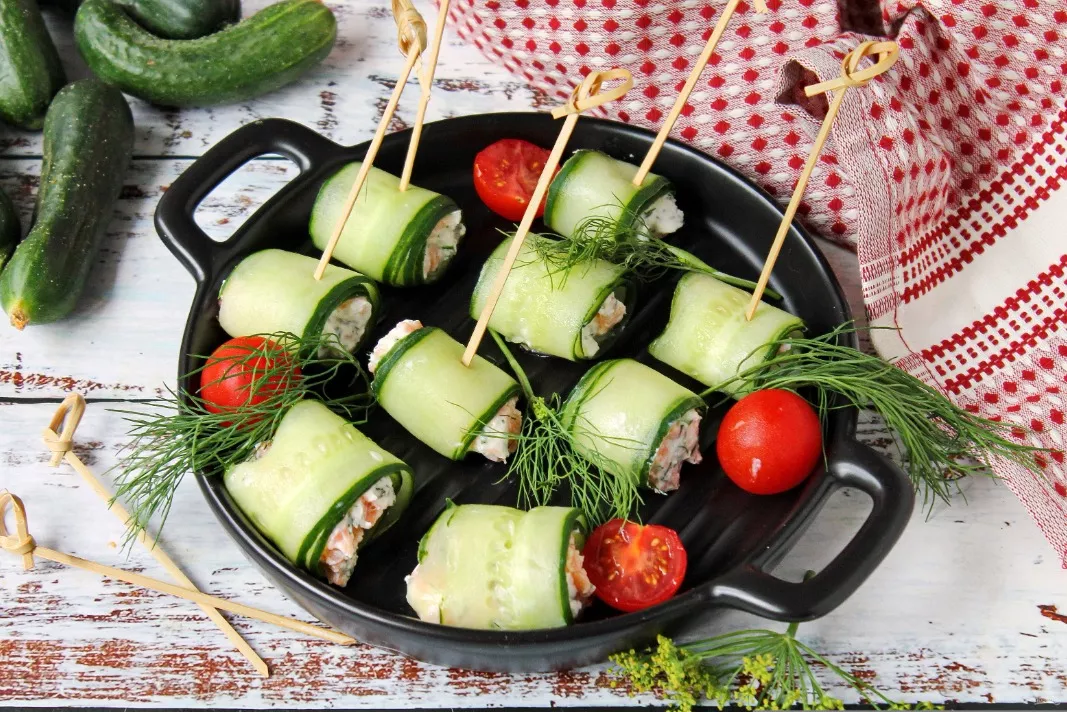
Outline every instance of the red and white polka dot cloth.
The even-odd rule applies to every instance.
[[[859,257],[867,309],[872,322],[900,330],[874,332],[879,352],[973,411],[1027,426],[1026,440],[1055,450],[1042,459],[1044,480],[1005,462],[995,468],[1031,513],[1067,566],[1067,424],[1067,6],[1060,0],[843,0],[767,0],[770,14],[760,15],[742,1],[674,130],[675,136],[736,167],[786,203],[805,160],[825,109],[825,99],[805,100],[800,87],[839,75],[842,56],[863,40],[889,36],[901,45],[900,62],[865,88],[849,92],[800,208],[800,218],[811,231],[855,247]],[[570,95],[572,79],[592,69],[625,66],[635,74],[635,87],[624,100],[602,107],[601,115],[653,128],[659,127],[725,3],[719,0],[453,0],[450,19],[460,35],[556,100]]]

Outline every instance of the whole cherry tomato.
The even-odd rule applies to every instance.
[[[822,434],[820,421],[813,408],[801,397],[790,391],[769,389],[754,392],[742,398],[727,412],[720,425],[716,446],[719,461],[725,472],[739,487],[753,494],[776,494],[789,490],[801,483],[814,469],[822,453]]]

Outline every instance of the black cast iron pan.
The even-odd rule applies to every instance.
[[[399,524],[363,552],[349,588],[340,591],[293,567],[243,518],[214,474],[196,473],[207,501],[234,540],[274,583],[312,614],[361,640],[437,664],[491,671],[536,671],[560,669],[604,660],[610,653],[645,643],[656,634],[720,607],[734,607],[776,620],[804,620],[824,615],[851,595],[886,555],[905,527],[914,504],[911,484],[899,469],[853,438],[858,413],[851,409],[836,410],[826,423],[827,465],[795,491],[772,497],[749,496],[734,486],[717,467],[713,441],[724,407],[710,411],[703,432],[704,465],[685,467],[681,490],[668,496],[648,494],[641,518],[678,529],[689,554],[689,570],[681,593],[670,601],[639,613],[617,614],[598,603],[572,628],[526,632],[478,631],[433,625],[416,620],[405,602],[403,578],[415,566],[417,542],[444,506],[445,501],[517,504],[515,487],[500,481],[505,470],[476,457],[454,464],[417,442],[382,412],[376,412],[364,432],[414,467],[418,491]],[[198,386],[186,375],[199,364],[195,356],[209,353],[227,338],[217,323],[217,294],[222,281],[241,257],[271,247],[313,253],[307,229],[311,207],[322,181],[346,162],[362,159],[368,144],[343,148],[298,123],[265,119],[240,128],[201,157],[175,181],[158,205],[156,224],[163,241],[196,278],[197,286],[179,357],[179,383],[192,391]],[[481,263],[501,238],[496,229],[509,226],[485,208],[474,191],[471,177],[474,154],[493,141],[511,136],[551,146],[560,124],[544,114],[505,113],[450,119],[425,126],[414,182],[452,197],[462,207],[469,231],[454,265],[440,283],[419,288],[383,290],[384,315],[371,338],[371,344],[401,318],[415,318],[442,327],[463,343],[473,329],[467,306]],[[728,273],[755,278],[782,214],[767,196],[733,170],[688,147],[669,141],[653,169],[674,182],[687,224],[672,240]],[[219,183],[248,160],[267,154],[280,154],[294,160],[302,172],[223,243],[211,240],[194,223],[194,209]],[[784,296],[783,306],[803,318],[812,334],[823,333],[851,317],[834,275],[808,236],[795,227],[778,261],[770,286]],[[844,486],[862,490],[874,501],[868,519],[839,555],[817,575],[804,583],[785,582],[770,573],[834,491]],[[646,286],[632,321],[608,355],[636,357],[699,392],[700,386],[650,358],[644,348],[665,324],[674,283],[670,278]],[[568,147],[596,149],[638,163],[653,139],[649,132],[617,123],[582,117]],[[587,367],[523,353],[522,361],[539,393],[566,392]],[[406,130],[385,138],[376,165],[399,174],[410,134]],[[500,354],[487,338],[480,353],[500,363]]]

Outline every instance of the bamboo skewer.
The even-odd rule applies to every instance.
[[[849,87],[864,87],[873,78],[889,70],[899,57],[899,46],[893,41],[868,41],[860,44],[843,58],[841,75],[837,78],[805,87],[805,94],[810,97],[837,90],[817,135],[811,152],[798,180],[748,306],[745,319],[752,320],[799,205],[819,155],[828,137],[834,120]],[[877,61],[867,68],[859,69],[860,62],[868,55],[877,55]]]
[[[315,280],[321,279],[368,176],[414,66],[427,46],[425,21],[409,0],[393,0],[392,9],[398,29],[398,44],[405,59],[404,66],[358,172],[338,220],[324,250],[314,273]]]
[[[462,363],[469,367],[484,335],[489,321],[512,268],[554,174],[581,112],[622,97],[633,85],[632,76],[628,70],[617,68],[611,70],[590,72],[582,83],[576,87],[567,103],[552,111],[553,118],[567,117],[549,155],[511,244],[493,284],[462,358]],[[601,92],[603,82],[621,80],[621,84]]]
[[[323,639],[341,645],[354,645],[357,641],[351,637],[306,623],[213,596],[138,574],[87,560],[38,545],[29,533],[24,505],[20,498],[5,490],[0,493],[0,548],[13,554],[22,556],[25,570],[33,569],[35,556],[58,563],[82,569],[147,589],[176,596],[206,606],[274,624],[306,635]],[[15,525],[15,535],[9,534],[5,521],[8,507],[13,510]]]
[[[56,468],[64,460],[74,469],[124,525],[130,520],[130,515],[120,503],[115,501],[100,481],[72,450],[72,441],[85,409],[85,400],[80,394],[72,394],[65,399],[55,413],[48,427],[44,429],[42,436],[45,444],[52,453],[50,465]],[[269,677],[268,666],[223,616],[213,607],[201,604],[201,608],[207,616],[249,661],[261,676]],[[138,540],[175,580],[184,588],[195,591],[196,587],[158,544],[142,531],[138,535]]]
[[[433,44],[428,61],[424,63],[419,75],[421,93],[418,107],[399,185],[400,191],[406,191],[409,186],[427,109],[430,100],[433,82],[441,49],[450,0],[439,0],[439,9]]]
[[[741,0],[729,0],[714,28],[702,52],[696,61],[672,108],[649,149],[632,182],[636,187],[643,183],[682,111],[701,74],[709,61],[717,45],[728,25]],[[757,13],[766,14],[768,10],[764,0],[754,0]]]

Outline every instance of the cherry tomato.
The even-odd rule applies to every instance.
[[[201,373],[201,384],[200,395],[207,410],[213,413],[238,412],[243,408],[260,403],[294,385],[300,374],[299,367],[291,363],[292,358],[279,344],[264,337],[253,336],[235,338],[226,342],[213,352]]]
[[[596,596],[613,608],[626,612],[637,611],[666,601],[675,594],[683,582],[687,563],[686,552],[676,532],[669,528],[658,525],[643,525],[619,519],[614,519],[596,528],[590,536],[583,550],[585,570],[591,582],[596,588]]]
[[[474,185],[479,196],[489,209],[508,220],[520,221],[531,199],[550,152],[532,143],[517,139],[502,139],[490,145],[477,154],[474,164]],[[543,215],[545,205],[543,199],[536,216]]]
[[[769,389],[754,392],[740,399],[726,414],[720,426],[716,446],[719,461],[725,472],[739,487],[753,494],[776,494],[789,490],[801,483],[814,469],[822,453],[822,439],[821,426],[816,412],[803,398],[789,391]]]

